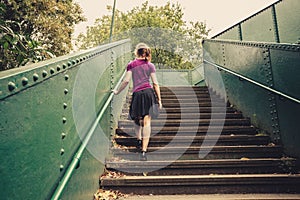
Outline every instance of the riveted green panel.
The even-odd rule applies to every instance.
[[[225,43],[224,46],[223,59],[224,57],[224,66],[229,68],[235,72],[239,73],[240,74],[246,75],[246,77],[253,79],[261,83],[266,84],[267,84],[265,66],[267,55],[265,55],[266,49],[254,46],[240,45],[239,45],[232,43]]]
[[[274,35],[274,25],[272,17],[272,13],[271,8],[268,9],[262,12],[247,20],[242,23],[243,41],[257,41],[270,42],[274,42],[276,41]]]
[[[299,57],[300,47],[296,45],[249,42],[239,42],[215,40],[205,40],[203,45],[205,50],[205,60],[215,64],[213,65],[206,62],[205,67],[205,81],[216,90],[220,90],[221,83],[217,81],[210,68],[224,67],[233,73],[227,72],[221,70],[222,80],[225,86],[229,102],[243,112],[246,117],[250,117],[253,124],[260,129],[259,131],[270,134],[273,140],[277,142],[281,142],[286,150],[285,154],[300,157],[300,152],[297,146],[300,142],[299,137],[299,93],[300,89],[299,78]],[[223,48],[223,52],[216,54],[220,48]],[[222,56],[224,63],[218,62]],[[278,93],[268,91],[265,87]],[[238,78],[238,74],[246,78]]]
[[[280,118],[280,130],[281,140],[284,145],[284,146],[285,151],[288,155],[300,158],[300,150],[299,146],[300,142],[299,125],[300,121],[300,104],[287,99],[281,97],[277,97],[277,109],[278,115]]]
[[[202,45],[206,45],[202,47],[204,47],[204,58],[207,60],[222,66],[224,66],[225,62],[224,53],[224,45],[216,40],[215,42],[206,42]]]
[[[218,39],[223,39],[236,40],[240,40],[240,36],[239,25],[235,25],[235,26],[231,28],[218,37]]]
[[[300,14],[299,10],[300,6],[300,1],[298,0],[284,0],[274,6],[276,7],[277,22],[279,31],[280,41],[282,43],[299,43],[300,37]]]
[[[81,143],[81,139],[77,131],[77,125],[74,120],[74,113],[79,110],[73,106],[74,98],[74,85],[80,69],[96,67],[100,66],[101,62],[107,61],[108,65],[103,66],[102,72],[104,72],[111,62],[116,63],[116,59],[119,55],[115,58],[99,56],[103,53],[117,47],[124,45],[122,53],[125,54],[130,50],[130,42],[127,40],[105,45],[86,51],[80,52],[24,67],[1,72],[0,77],[0,141],[1,165],[0,169],[1,181],[0,193],[2,198],[7,199],[49,199],[64,174],[76,151]],[[104,90],[99,89],[94,91],[101,91],[92,96],[96,108],[99,109],[102,104],[106,101],[105,97],[111,93],[109,88]],[[80,125],[84,130],[88,130],[93,122],[92,120],[83,120]],[[91,166],[89,170],[98,169],[95,171],[90,171],[91,174],[98,173],[102,168],[97,163],[97,166]],[[101,84],[102,76],[107,74],[102,73],[98,74],[96,85],[107,85],[107,83]],[[106,126],[110,118],[110,114],[106,114]],[[84,102],[86,97],[81,96],[79,101]],[[106,132],[109,136],[110,127],[108,126]],[[89,164],[96,164],[92,160]],[[110,82],[111,77],[109,77],[107,82]],[[122,72],[116,72],[118,76]],[[96,114],[99,110],[93,110]],[[94,179],[92,182],[99,181]]]
[[[78,199],[78,200],[83,199],[93,199],[93,194],[98,190],[99,186],[99,177],[101,173],[102,173],[104,169],[104,165],[98,161],[95,157],[90,154],[88,150],[85,150],[80,160],[80,164],[77,169],[76,168],[74,172],[71,179],[68,183],[68,185],[65,189],[63,194],[60,198],[61,200]]]
[[[297,47],[295,46],[294,50],[290,49],[270,49],[270,51],[272,67],[274,82],[274,87],[278,90],[284,92],[289,95],[296,98],[300,99],[300,84],[299,80],[300,76],[300,46]]]
[[[218,70],[212,66],[206,63],[204,63],[204,67],[205,81],[206,85],[213,91],[217,93],[216,94],[220,95],[223,93],[224,93],[225,88],[223,76],[222,77],[223,72]]]
[[[75,117],[81,123],[77,126],[77,130],[84,131],[88,131],[85,126],[82,128],[82,123],[94,122],[97,114],[102,108],[111,92],[110,88],[116,85],[124,71],[131,57],[131,47],[129,43],[128,44],[116,47],[104,52],[99,55],[91,62],[87,63],[79,71],[77,79],[78,85],[75,84],[74,89],[74,97],[78,103],[73,103],[73,109],[77,108],[80,116],[79,118]],[[88,199],[96,192],[99,187],[99,177],[103,173],[105,157],[109,156],[109,151],[110,139],[120,114],[121,108],[125,99],[123,96],[127,94],[123,91],[123,95],[118,95],[111,104],[113,106],[107,108],[87,145],[82,157],[80,159],[80,166],[76,169],[74,171],[71,178],[68,183],[64,188],[61,199]],[[93,102],[95,106],[88,105]]]
[[[233,106],[242,111],[244,116],[250,118],[252,124],[259,128],[258,133],[267,133],[271,134],[269,130],[272,130],[272,123],[270,110],[269,106],[272,95],[267,92],[263,89],[248,82],[240,79],[234,76],[227,73],[223,73],[223,78],[226,89],[227,97],[229,101]]]
[[[0,190],[1,196],[5,199],[14,199],[18,198],[33,199],[45,199],[49,194],[53,185],[57,180],[60,174],[60,165],[61,159],[60,155],[61,141],[61,132],[63,128],[63,124],[61,120],[63,115],[63,109],[61,103],[56,96],[64,97],[63,91],[56,90],[57,83],[54,77],[47,81],[33,88],[29,88],[25,91],[0,102],[0,109],[1,115],[0,127],[1,165],[1,186]]]
[[[300,84],[299,80],[300,76],[300,70],[299,66],[300,60],[300,47],[292,46],[290,48],[280,49],[270,49],[272,67],[274,82],[274,87],[278,90],[283,92],[295,98],[300,99]],[[299,131],[300,115],[300,104],[289,100],[283,97],[277,97],[277,111],[279,118],[279,124],[282,143],[283,143],[287,153],[291,155],[300,157],[300,151],[299,147],[300,139]]]
[[[80,163],[74,171],[70,180],[64,190],[62,195],[59,199],[67,199],[65,200],[74,199],[88,199],[92,198],[94,193],[99,189],[99,178],[103,172],[104,168],[104,160],[97,159],[97,155],[95,155],[96,151],[106,151],[107,149],[105,148],[106,144],[104,144],[105,140],[101,140],[97,135],[101,131],[105,133],[107,138],[110,138],[110,132],[111,132],[109,124],[110,124],[110,108],[105,113],[103,118],[101,119],[100,124],[101,129],[97,129],[94,133],[88,145],[89,147],[85,149],[84,153],[80,159]]]
[[[205,79],[208,85],[211,87],[218,93],[222,92],[224,85],[226,90],[228,101],[234,106],[243,111],[243,114],[251,119],[254,124],[264,130],[272,130],[272,125],[271,116],[265,114],[270,112],[269,106],[270,102],[270,94],[266,91],[226,72],[217,70],[212,66],[205,64]],[[245,76],[263,84],[268,84],[266,75],[270,72],[267,64],[269,58],[267,49],[253,43],[229,42],[231,41],[224,42],[214,40],[216,41],[204,42],[205,54],[205,59],[220,66],[227,68],[234,72]],[[219,52],[221,48],[223,52]],[[221,80],[218,76],[222,76]]]
[[[300,33],[300,12],[299,14],[300,0],[282,0],[273,3],[273,4],[251,16],[246,19],[239,22],[235,25],[220,33],[213,37],[213,39],[224,39],[239,40],[242,38],[243,41],[254,41],[267,42],[288,43],[292,44],[299,43]],[[236,34],[240,34],[241,38],[235,38]],[[239,24],[241,24],[241,29],[239,33]]]

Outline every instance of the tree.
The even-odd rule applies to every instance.
[[[71,39],[75,24],[85,20],[82,14],[82,11],[79,5],[71,0],[49,0],[1,0],[1,31],[0,35],[1,39],[1,45],[0,49],[1,53],[1,63],[5,69],[24,65],[30,60],[34,62],[46,58],[44,52],[49,52],[56,56],[64,55],[68,53],[72,50],[72,46]],[[44,51],[43,55],[38,57],[40,59],[35,59],[36,54],[42,52],[42,48]],[[20,57],[14,57],[17,53]],[[21,57],[25,59],[21,62]]]
[[[210,30],[207,30],[206,24],[201,22],[191,23],[191,27],[188,27],[183,19],[183,10],[179,4],[172,4],[168,2],[163,6],[149,6],[148,0],[139,7],[136,7],[127,12],[115,11],[114,40],[118,40],[124,38],[130,38],[134,47],[136,43],[137,43],[142,41],[148,43],[153,50],[153,56],[152,61],[160,66],[167,66],[173,68],[185,68],[188,66],[193,67],[189,60],[192,55],[191,48],[197,49],[192,53],[200,54],[201,42],[201,38],[206,37]],[[80,49],[86,49],[108,42],[111,22],[111,15],[105,15],[95,21],[94,25],[87,28],[86,34],[80,34],[77,39],[76,46]],[[107,8],[110,13],[112,8],[108,6]],[[198,59],[199,55],[196,56]]]

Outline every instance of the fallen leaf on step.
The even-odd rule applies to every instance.
[[[273,143],[269,143],[268,146],[275,146],[275,144]]]
[[[243,157],[239,160],[250,160],[250,159],[246,157]]]
[[[129,195],[123,194],[121,192],[112,190],[107,190],[99,189],[94,195],[94,200],[113,200],[121,198],[121,197],[125,198]]]

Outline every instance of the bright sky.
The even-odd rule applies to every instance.
[[[260,10],[279,0],[169,0],[169,2],[174,3],[178,2],[182,6],[184,14],[183,19],[188,22],[191,21],[195,21],[206,22],[207,26],[211,29],[210,36],[212,36],[222,31],[231,26],[255,13]],[[107,12],[106,6],[109,5],[113,6],[114,0],[74,0],[80,4],[88,21],[81,23],[75,27],[75,36],[81,32],[85,32],[85,27],[93,25],[95,19],[107,14],[112,14]],[[116,0],[116,9],[125,12],[130,10],[134,7],[139,6],[147,0]],[[148,0],[149,4],[152,5],[162,6],[166,4],[167,1],[163,0]]]

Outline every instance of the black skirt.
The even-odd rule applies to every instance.
[[[132,94],[132,98],[130,106],[129,115],[129,119],[134,120],[140,119],[147,115],[149,115],[153,118],[157,118],[159,114],[158,106],[158,102],[155,94],[153,89],[152,88],[148,88],[137,92],[135,92]]]

